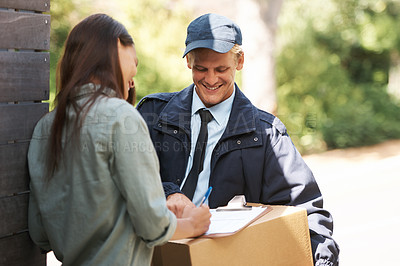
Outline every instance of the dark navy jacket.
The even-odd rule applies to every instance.
[[[333,222],[330,213],[323,209],[323,202],[321,193],[311,171],[305,163],[290,139],[282,122],[273,115],[258,109],[252,104],[236,86],[236,92],[229,120],[225,131],[212,153],[209,185],[213,187],[209,200],[210,209],[226,205],[231,198],[236,195],[245,195],[247,202],[261,203],[272,205],[289,205],[303,207],[307,209],[314,259],[319,262],[336,263],[339,251],[338,247],[331,237],[333,226]],[[179,92],[154,94],[144,97],[137,107],[147,123],[157,153],[160,161],[160,172],[166,196],[180,191],[179,187],[184,178],[190,151],[191,131],[190,127],[192,99],[194,84]]]

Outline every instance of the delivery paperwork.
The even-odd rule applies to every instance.
[[[269,211],[271,207],[264,206],[256,207],[247,206],[246,201],[244,195],[237,195],[230,200],[227,206],[221,207],[216,208],[218,209],[210,209],[211,217],[211,223],[208,231],[204,235],[204,237],[220,237],[230,235],[235,233],[241,230],[256,220]]]
[[[209,229],[204,236],[207,237],[220,237],[230,235],[235,233],[241,230],[263,215],[268,212],[271,207],[263,207],[253,207],[245,211],[239,211],[235,210],[231,211],[217,211],[217,209],[211,209],[211,223]]]

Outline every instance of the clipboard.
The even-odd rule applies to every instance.
[[[255,221],[273,209],[271,208],[273,207],[264,205],[260,206],[247,206],[244,195],[234,196],[227,206],[216,208],[218,209],[211,209],[211,223],[208,231],[200,237],[211,238],[223,237],[235,234],[242,230]]]
[[[252,210],[252,206],[248,206],[244,195],[239,195],[235,196],[229,201],[227,206],[219,207],[215,210],[218,211],[243,211]]]

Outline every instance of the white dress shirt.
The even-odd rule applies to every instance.
[[[200,115],[196,112],[200,109],[204,108],[210,111],[213,117],[213,118],[208,124],[208,138],[205,155],[203,170],[199,175],[197,186],[192,200],[195,205],[199,205],[204,195],[209,187],[209,183],[211,162],[211,155],[217,143],[221,137],[227,125],[232,107],[235,91],[232,94],[229,98],[222,102],[207,109],[197,94],[195,87],[193,93],[191,116],[191,149],[186,170],[185,179],[180,186],[182,190],[192,166],[195,147],[200,129],[201,125],[201,120]],[[208,200],[204,203],[208,204]]]

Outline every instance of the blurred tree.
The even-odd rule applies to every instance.
[[[52,103],[54,99],[56,92],[56,88],[55,75],[57,63],[60,57],[62,52],[62,48],[67,37],[69,32],[74,24],[82,17],[86,10],[85,11],[84,5],[87,0],[78,1],[68,0],[51,0],[51,6],[50,10],[51,16],[51,24],[50,47],[50,97],[49,102]],[[52,109],[53,105],[50,105],[51,110]]]
[[[397,94],[399,90],[400,36],[399,28],[400,2],[393,0],[312,0],[284,1],[280,13],[280,1],[262,0],[251,0],[259,12],[258,18],[267,18],[263,14],[273,11],[271,25],[275,31],[274,21],[279,13],[279,23],[276,66],[278,105],[277,114],[285,123],[294,142],[301,152],[306,153],[323,150],[327,148],[338,148],[370,144],[391,138],[400,138],[399,105],[398,100],[386,92],[389,90]],[[137,86],[138,100],[148,93],[179,90],[191,83],[191,76],[182,57],[187,24],[193,19],[193,14],[187,11],[183,0],[120,0],[116,6],[115,2],[100,0],[52,0],[51,5],[52,24],[51,33],[51,87],[54,97],[56,64],[61,53],[62,46],[72,26],[88,15],[97,12],[107,13],[123,23],[134,37],[139,61],[138,74],[135,80]],[[250,6],[243,1],[236,5],[236,13],[245,12],[244,7]],[[268,79],[267,75],[260,74],[259,77]],[[247,67],[252,63],[246,60]]]
[[[125,25],[134,39],[139,61],[138,74],[135,79],[138,100],[150,93],[165,91],[174,91],[179,90],[190,83],[191,75],[186,66],[185,61],[182,57],[186,30],[186,26],[189,22],[187,14],[180,1],[176,0],[120,0],[117,5],[115,2],[100,0],[51,0],[51,9],[52,22],[51,29],[51,96],[50,103],[53,99],[55,94],[55,74],[57,62],[61,55],[63,45],[71,28],[81,20],[91,14],[100,12],[110,15]]]
[[[190,21],[190,16],[180,0],[137,0],[135,1],[124,1],[123,7],[123,11],[127,16],[127,26],[134,37],[139,61],[138,74],[135,80],[137,90],[138,100],[149,93],[162,92],[170,92],[180,90],[187,86],[191,83],[191,72],[187,70],[186,60],[182,58],[185,46],[186,28]]]
[[[238,7],[238,19],[243,35],[243,45],[245,53],[245,65],[243,69],[243,89],[254,105],[261,109],[275,114],[277,109],[275,62],[276,34],[278,27],[277,23],[283,0],[255,0],[241,1],[237,1]]]
[[[398,102],[387,93],[389,76],[393,55],[400,51],[400,37],[399,26],[400,5],[399,1],[345,0],[317,1],[286,1],[280,22],[280,38],[281,50],[278,57],[277,71],[279,106],[278,114],[287,125],[294,141],[303,153],[332,148],[339,148],[372,144],[391,138],[400,138],[400,123],[398,116],[400,109]]]

